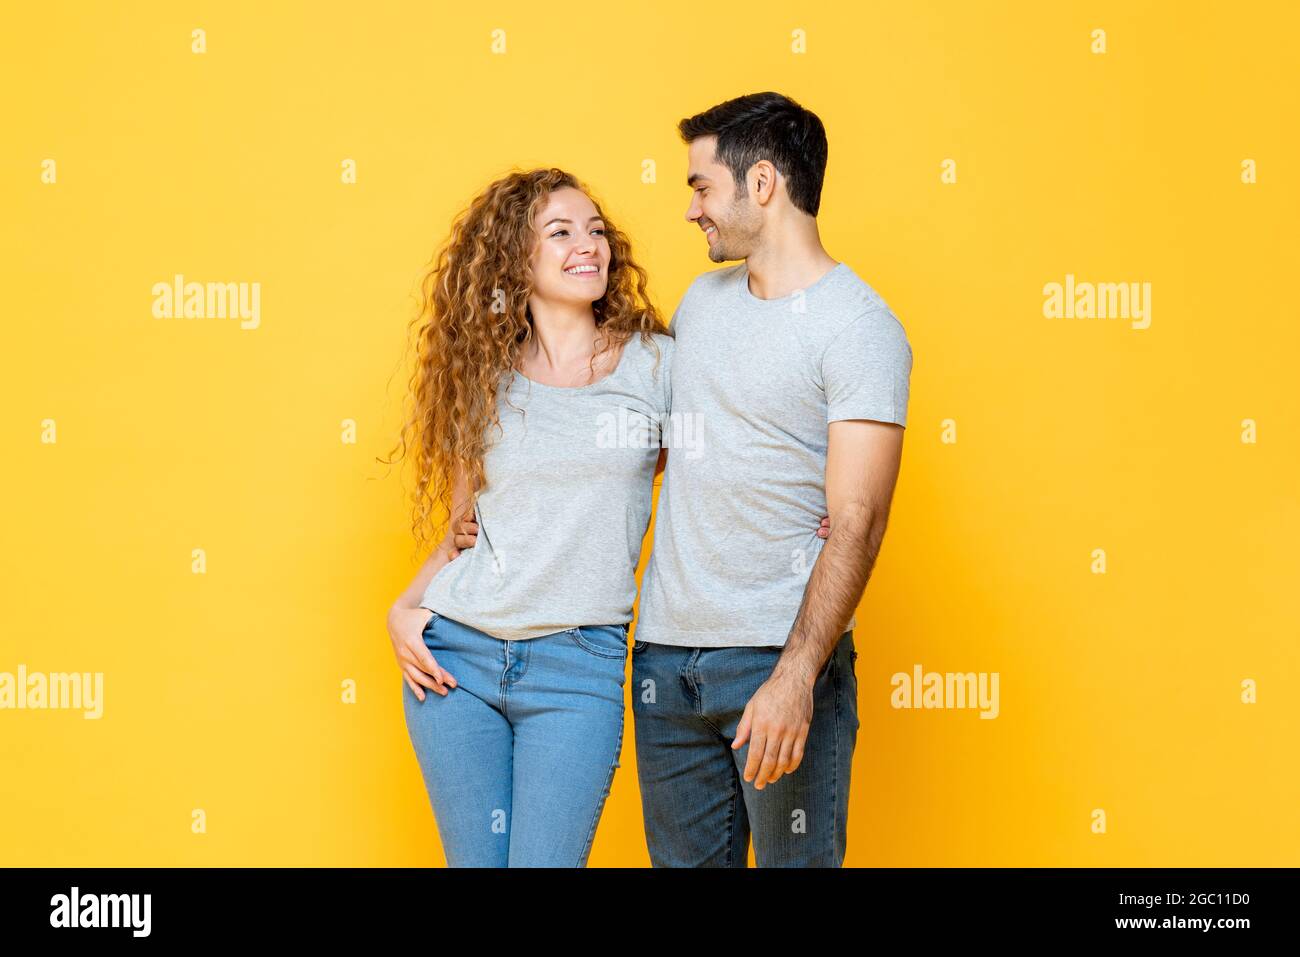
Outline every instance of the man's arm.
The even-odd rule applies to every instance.
[[[904,428],[897,424],[867,420],[840,420],[829,423],[825,487],[831,530],[813,568],[795,621],[772,676],[760,687],[746,707],[732,745],[734,750],[752,738],[743,777],[759,789],[799,767],[813,712],[813,689],[817,677],[843,633],[864,591],[881,545],[900,468]]]

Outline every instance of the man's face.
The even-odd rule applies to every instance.
[[[762,223],[762,216],[749,191],[738,197],[737,185],[729,169],[715,159],[716,135],[696,138],[688,146],[688,185],[692,187],[692,197],[685,219],[696,224],[704,231],[710,259],[717,263],[748,258],[756,247]]]

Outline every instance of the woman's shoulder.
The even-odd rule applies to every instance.
[[[675,345],[675,338],[669,334],[657,332],[652,332],[651,337],[656,344],[670,352]]]
[[[656,403],[660,402],[670,371],[675,342],[672,336],[654,332],[645,337],[640,333],[635,333],[624,346],[623,365],[648,396],[653,396]]]
[[[629,339],[625,348],[634,350],[639,359],[645,362],[652,363],[658,358],[662,357],[666,358],[671,356],[676,342],[671,335],[652,331],[649,335],[649,343],[640,333],[636,333]]]
[[[631,363],[646,374],[656,378],[662,372],[666,372],[671,362],[675,343],[672,336],[652,331],[648,338],[637,332],[629,339],[624,348],[631,352]]]

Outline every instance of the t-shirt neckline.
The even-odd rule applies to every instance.
[[[810,285],[801,290],[795,290],[785,296],[772,299],[759,298],[753,294],[748,285],[749,273],[747,261],[741,263],[739,274],[738,291],[741,298],[748,306],[760,308],[781,307],[788,306],[795,296],[801,293],[805,296],[826,284],[841,271],[848,268],[846,263],[839,261],[829,270]]]
[[[639,333],[634,333],[624,344],[615,367],[607,374],[594,382],[579,386],[566,387],[562,386],[555,386],[533,380],[517,370],[511,370],[515,376],[521,380],[531,389],[537,389],[547,392],[561,394],[580,394],[605,384],[614,379],[620,372],[627,358],[627,354],[633,345],[633,340],[638,338]]]

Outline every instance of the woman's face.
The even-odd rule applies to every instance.
[[[530,261],[533,284],[532,299],[559,304],[590,303],[602,298],[607,288],[610,250],[603,222],[590,198],[580,190],[564,186],[552,192],[535,222],[536,243]]]

